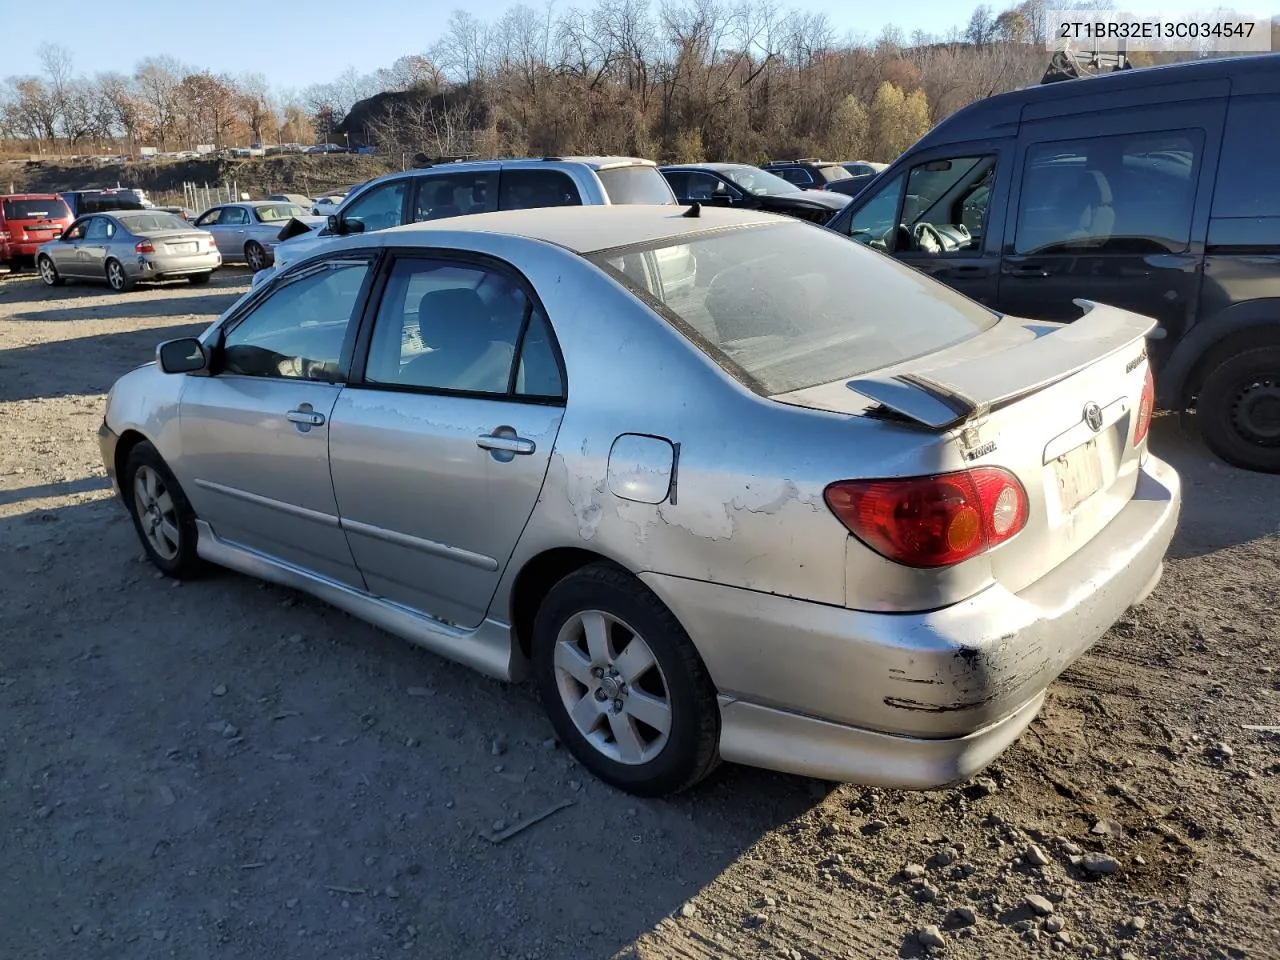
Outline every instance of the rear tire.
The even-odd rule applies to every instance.
[[[212,274],[211,272],[206,272],[189,275],[188,278],[188,282],[192,285],[205,285],[210,281]]]
[[[1245,350],[1227,357],[1209,371],[1200,390],[1196,404],[1197,420],[1203,440],[1212,452],[1231,465],[1258,472],[1280,473],[1280,345],[1268,345]]]
[[[245,261],[250,270],[255,273],[265,268],[267,264],[267,258],[265,250],[257,241],[249,241],[244,248]]]
[[[635,795],[653,797],[677,793],[698,783],[718,765],[719,713],[715,687],[692,641],[670,610],[634,577],[613,565],[601,563],[585,567],[560,580],[547,594],[536,615],[532,635],[534,670],[542,701],[560,739],[586,768],[612,786]]]
[[[105,273],[108,284],[112,290],[118,293],[126,292],[132,288],[134,282],[126,273],[122,264],[114,258],[109,258],[105,264]]]
[[[51,258],[46,255],[40,257],[37,263],[37,268],[44,283],[48,286],[61,286],[65,284],[65,278],[60,276]]]
[[[130,451],[123,473],[121,487],[125,503],[133,520],[136,532],[151,563],[165,575],[180,580],[189,579],[199,574],[206,566],[197,553],[196,515],[179,484],[163,459],[149,442],[141,441]]]

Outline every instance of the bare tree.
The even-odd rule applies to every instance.
[[[169,56],[147,58],[140,63],[135,76],[137,88],[146,111],[146,125],[154,135],[162,149],[167,149],[177,121],[178,101],[181,79],[187,72],[177,61]]]

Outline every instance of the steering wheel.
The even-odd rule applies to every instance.
[[[932,225],[923,222],[916,225],[913,232],[913,238],[918,249],[931,254],[938,254],[943,252],[945,248],[945,243],[941,235]]]

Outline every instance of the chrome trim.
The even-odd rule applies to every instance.
[[[204,559],[243,574],[302,591],[409,642],[496,679],[507,681],[521,681],[528,676],[528,662],[517,652],[510,626],[488,617],[475,629],[461,628],[435,619],[421,612],[333,581],[238,544],[219,539],[205,520],[197,520],[197,552]]]
[[[718,698],[721,716],[720,754],[724,760],[794,774],[828,780],[899,789],[937,789],[965,781],[993,762],[1014,742],[1038,714],[1046,696],[1041,692],[1009,715],[980,730],[962,737],[933,739],[887,734],[853,727],[722,696]]]
[[[496,559],[457,547],[426,539],[417,537],[358,521],[342,518],[338,523],[346,532],[357,533],[382,541],[455,561],[492,573],[500,568]]]
[[[339,517],[288,503],[210,481],[197,478],[194,482],[196,486],[237,499],[272,509],[285,514],[314,522],[325,526],[339,528]]]
[[[1120,398],[1101,408],[1097,428],[1087,422],[1084,418],[1058,436],[1049,441],[1044,450],[1043,463],[1048,465],[1058,458],[1098,435],[1101,431],[1117,424],[1129,410],[1129,404],[1125,398]]]

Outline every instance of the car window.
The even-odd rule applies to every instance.
[[[818,178],[826,182],[833,182],[850,178],[852,174],[842,166],[833,163],[832,165],[822,166],[814,168]]]
[[[284,202],[272,204],[264,205],[253,208],[254,216],[258,222],[273,224],[287,222],[290,218],[305,216],[307,212],[295,204]]]
[[[203,214],[194,225],[202,227],[212,226],[217,224],[223,212],[223,208],[215,208]]]
[[[725,197],[729,195],[727,185],[717,177],[703,172],[690,172],[689,177],[687,191],[681,198],[692,200],[708,200],[718,197]]]
[[[669,186],[656,167],[645,165],[622,166],[595,171],[611,204],[652,204],[665,205],[674,203],[675,199]]]
[[[771,396],[856,376],[934,352],[977,335],[997,323],[999,315],[895,259],[873,254],[834,233],[801,223],[781,223],[694,236],[674,245],[667,241],[639,250],[603,251],[588,258],[638,294],[697,346],[754,391]]]
[[[1014,247],[1019,254],[1077,253],[1082,250],[1111,253],[1154,254],[1183,252],[1188,248],[1192,215],[1204,135],[1198,129],[1154,134],[1146,133],[1032,144],[1027,151]]]
[[[417,178],[412,217],[415,222],[420,222],[485,212],[495,209],[494,187],[495,173],[488,171],[483,172],[438,174]]]
[[[411,182],[410,178],[402,177],[373,188],[356,198],[341,212],[342,220],[349,228],[359,232],[372,232],[400,225],[406,192]]]
[[[789,167],[787,168],[776,168],[769,171],[781,177],[791,183],[801,186],[808,186],[813,183],[813,179],[805,169],[797,167]]]
[[[85,220],[77,223],[70,227],[65,234],[65,239],[74,240],[83,239],[89,221]]]
[[[1218,218],[1280,217],[1280,191],[1275,190],[1275,175],[1270,163],[1259,161],[1265,157],[1275,157],[1280,149],[1280,125],[1274,121],[1280,113],[1280,96],[1270,94],[1259,96],[1234,96],[1230,101],[1214,193],[1212,216]]]
[[[286,279],[256,304],[225,335],[222,352],[224,372],[240,375],[339,382],[342,378],[341,360],[370,267],[368,261],[335,261],[310,267]]]
[[[107,239],[110,235],[108,228],[108,221],[101,217],[95,217],[89,221],[84,234],[85,240],[102,240]]]
[[[501,395],[559,398],[564,390],[548,321],[515,281],[499,270],[434,260],[401,260],[395,265],[376,317],[364,379],[370,384]]]
[[[914,166],[909,172],[900,222],[906,226],[907,231],[895,231],[883,239],[887,247],[899,252],[924,252],[930,255],[964,255],[979,253],[996,166],[996,158],[990,155],[931,160]]]
[[[512,168],[503,170],[501,174],[499,201],[499,209],[508,210],[581,205],[582,201],[579,190],[571,177],[561,170]]]
[[[61,219],[70,217],[70,211],[65,202],[57,197],[49,199],[5,199],[0,206],[4,220],[32,220]]]
[[[220,221],[220,225],[243,225],[249,222],[248,212],[242,208],[238,207],[228,207],[223,209],[222,215]]]
[[[845,221],[849,236],[858,242],[883,248],[891,241],[897,222],[897,212],[905,177],[900,174],[884,185]]]

